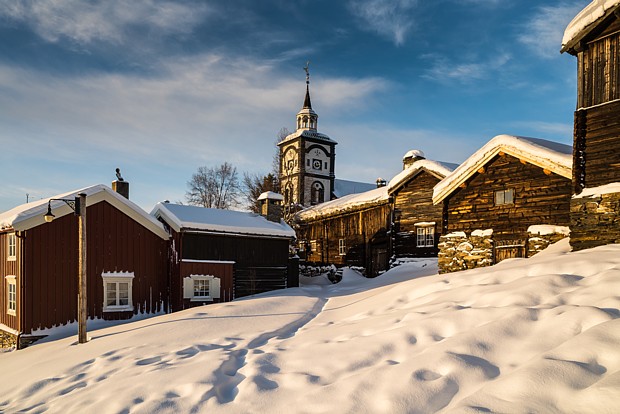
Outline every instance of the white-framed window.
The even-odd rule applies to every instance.
[[[16,277],[12,275],[5,277],[6,281],[7,289],[7,313],[10,315],[16,315],[17,301]]]
[[[339,255],[346,255],[346,240],[344,239],[339,239]]]
[[[316,252],[317,250],[317,241],[315,240],[311,240],[310,242],[311,252]]]
[[[16,234],[14,233],[9,233],[7,239],[7,260],[10,261],[15,261],[16,259]]]
[[[495,192],[495,206],[515,204],[514,203],[515,189],[507,189],[505,190],[500,190]]]
[[[103,272],[102,275],[104,292],[103,312],[128,311],[133,311],[132,290],[132,285],[134,277],[134,272]]]
[[[434,247],[435,241],[435,231],[434,227],[430,226],[431,227],[417,227],[416,229],[417,233],[416,244],[417,247]]]
[[[212,275],[191,275],[183,279],[183,289],[184,293],[183,297],[192,301],[211,301],[214,299],[220,298],[220,279]]]

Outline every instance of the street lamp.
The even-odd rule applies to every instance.
[[[86,227],[86,194],[81,193],[73,199],[50,199],[48,202],[48,208],[47,212],[44,216],[45,221],[49,223],[53,221],[55,217],[51,210],[51,201],[61,201],[71,207],[77,217],[79,215],[78,230],[78,252],[79,256],[78,261],[78,343],[87,343],[86,321],[87,319],[87,260]]]

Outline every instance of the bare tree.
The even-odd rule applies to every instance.
[[[240,186],[236,169],[232,164],[226,162],[218,167],[199,167],[196,173],[193,174],[191,180],[187,182],[188,190],[186,193],[186,199],[189,204],[210,208],[229,209],[238,205],[238,200],[240,193]]]
[[[264,176],[256,174],[252,175],[244,172],[243,182],[244,190],[243,190],[249,211],[260,213],[257,199],[263,192],[270,191],[277,192],[277,179],[272,172]]]
[[[277,145],[281,142],[291,133],[286,127],[282,127],[277,134],[277,137],[275,142],[276,146],[276,150],[272,162],[272,172],[279,181],[280,167],[280,160],[281,156],[280,149]]]

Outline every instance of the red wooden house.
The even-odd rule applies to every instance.
[[[280,218],[281,214],[273,215],[266,212],[265,217],[255,213],[215,209],[167,203],[158,203],[150,213],[164,224],[172,236],[171,273],[171,306],[173,311],[204,304],[222,302],[249,295],[298,285],[293,282],[296,275],[289,271],[289,245],[295,236],[294,231]],[[274,208],[281,213],[281,208],[278,203],[264,199],[263,207]],[[279,202],[283,196],[277,195]]]
[[[48,224],[43,218],[48,210],[48,199],[21,205],[0,215],[0,335],[5,341],[19,344],[19,338],[37,334],[42,330],[77,321],[78,221],[71,208],[62,201],[50,201],[51,210],[56,219]],[[79,192],[87,195],[87,310],[89,318],[116,319],[127,319],[138,313],[154,313],[166,311],[168,303],[168,252],[169,236],[161,224],[135,204],[104,185],[96,185],[81,190],[54,196],[58,199],[73,199]]]

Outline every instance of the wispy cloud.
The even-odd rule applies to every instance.
[[[176,3],[171,1],[141,0],[124,1],[120,0],[24,0],[19,2],[12,0],[0,0],[0,16],[28,25],[38,35],[46,41],[54,43],[64,40],[81,45],[87,45],[93,42],[100,41],[116,44],[121,44],[127,41],[132,30],[138,27],[152,28],[152,34],[164,35],[190,32],[198,24],[203,20],[210,10],[202,3]]]
[[[515,127],[522,128],[526,128],[537,133],[541,133],[544,137],[546,133],[555,136],[559,136],[563,137],[568,140],[572,137],[573,133],[573,125],[571,124],[560,123],[540,121],[521,121],[517,122],[513,122],[511,125]]]
[[[267,170],[273,150],[271,145],[279,127],[294,125],[295,114],[302,104],[304,88],[303,75],[295,79],[282,75],[274,64],[209,54],[198,57],[159,62],[162,71],[157,76],[143,77],[132,74],[91,74],[79,77],[61,77],[32,70],[0,65],[0,107],[5,108],[0,114],[0,143],[10,144],[11,153],[25,155],[32,159],[53,153],[55,158],[70,159],[76,156],[90,156],[94,153],[111,155],[115,148],[123,148],[122,154],[130,154],[136,162],[158,159],[165,163],[172,159],[187,159],[194,163],[232,161],[243,169],[252,166],[257,169],[256,156],[261,153]],[[312,85],[313,103],[317,110],[328,112],[335,116],[346,108],[363,108],[373,96],[389,87],[387,82],[379,78],[315,78]],[[234,148],[245,148],[231,154],[231,146],[234,141]],[[19,131],[19,139],[15,139],[15,131]]]
[[[563,33],[569,23],[574,17],[584,6],[584,1],[577,2],[563,2],[555,6],[545,6],[538,8],[536,12],[524,26],[521,33],[518,37],[519,42],[525,45],[541,58],[550,59],[555,58],[560,56],[559,52],[561,45]]]
[[[426,59],[431,61],[431,66],[422,77],[444,83],[456,82],[466,84],[471,83],[489,78],[492,74],[503,68],[511,59],[511,55],[506,53],[500,53],[495,56],[484,60],[456,63],[444,56],[432,55],[425,56]]]
[[[363,29],[371,30],[376,32],[380,35],[391,39],[397,46],[404,44],[407,36],[413,25],[414,21],[413,16],[410,14],[417,4],[418,0],[350,0],[348,4],[349,9],[360,21]]]

